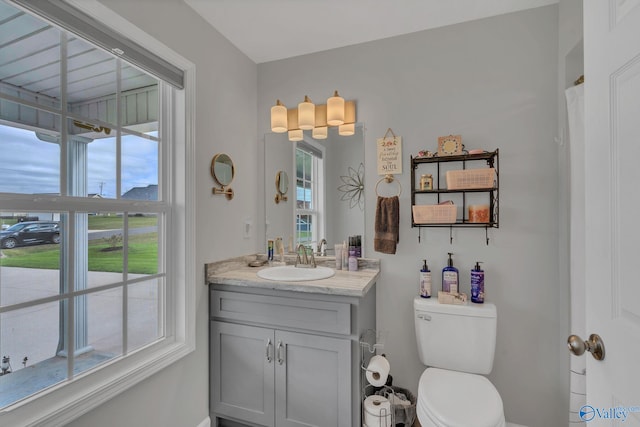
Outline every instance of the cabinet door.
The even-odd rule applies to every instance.
[[[351,340],[280,331],[276,330],[276,354],[275,358],[276,386],[276,426],[281,427],[305,426],[332,427],[351,427]]]
[[[215,414],[224,415],[269,427],[274,427],[274,370],[273,351],[274,331],[270,329],[213,321],[210,330],[210,351],[211,363],[210,383],[211,396],[210,407]]]

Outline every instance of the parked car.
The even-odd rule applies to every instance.
[[[60,244],[60,230],[58,222],[46,221],[27,221],[14,224],[6,230],[0,231],[0,248],[11,249],[18,246],[52,243],[56,244]]]

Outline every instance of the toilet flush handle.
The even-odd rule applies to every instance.
[[[432,319],[430,315],[425,313],[420,313],[416,315],[418,318],[427,321],[431,321]]]

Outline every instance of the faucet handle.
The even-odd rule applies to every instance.
[[[302,257],[301,259],[300,253],[300,249],[302,245],[298,245],[296,249],[296,261],[295,265],[296,267],[303,264]],[[304,246],[303,249],[304,251]]]

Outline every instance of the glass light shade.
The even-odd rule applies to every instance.
[[[319,105],[316,105],[315,110],[315,127],[326,127],[327,125],[327,106],[323,104]]]
[[[351,123],[347,124],[339,125],[338,130],[339,135],[344,136],[350,136],[355,134],[355,125],[354,123]]]
[[[334,96],[329,98],[327,101],[327,124],[331,126],[336,126],[344,124],[345,120],[345,102],[343,98],[339,96],[338,91],[334,91]]]
[[[304,101],[298,104],[298,125],[299,129],[306,130],[312,130],[315,126],[315,106],[306,95]]]
[[[276,133],[283,133],[288,130],[287,123],[287,108],[277,99],[276,105],[271,108],[271,130]]]
[[[315,127],[312,131],[312,137],[315,139],[327,139],[328,135],[328,129],[325,125],[321,127]]]
[[[287,110],[287,117],[288,129],[290,130],[299,129],[298,124],[298,111],[296,108],[292,108]]]
[[[295,129],[288,132],[288,139],[293,142],[301,141],[303,138],[303,130],[299,129]]]

